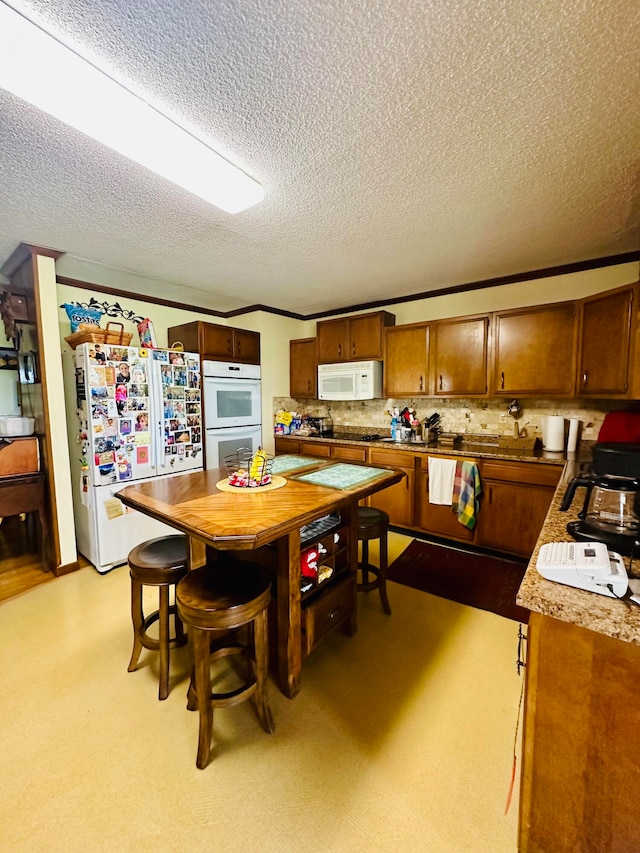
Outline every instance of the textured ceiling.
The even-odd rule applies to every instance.
[[[632,251],[640,249],[640,4],[635,0],[393,0],[27,0],[19,4],[54,32],[85,47],[115,74],[200,130],[218,149],[264,185],[265,201],[236,216],[223,213],[0,90],[0,264],[21,241],[63,250],[60,270],[72,270],[78,258],[143,276],[136,290],[226,311],[257,303],[307,314]]]

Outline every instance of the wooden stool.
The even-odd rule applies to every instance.
[[[165,699],[169,692],[169,669],[170,647],[186,645],[187,638],[175,604],[169,605],[169,593],[187,573],[187,538],[183,535],[170,535],[149,540],[140,544],[131,551],[128,557],[131,581],[131,609],[134,632],[134,644],[128,672],[135,671],[142,648],[160,652],[159,700]],[[143,586],[158,586],[159,596],[158,609],[145,617],[143,606]],[[150,625],[157,621],[159,631],[157,640],[147,634]],[[174,616],[175,635],[170,635],[169,625],[170,615]]]
[[[379,509],[368,507],[358,507],[358,540],[362,542],[362,560],[358,566],[362,573],[362,582],[358,584],[358,590],[367,592],[374,589],[378,589],[384,612],[391,616],[391,610],[387,595],[386,584],[386,573],[388,566],[388,550],[387,539],[389,524],[389,517],[387,513]],[[369,563],[368,550],[368,542],[373,539],[379,539],[379,568]],[[369,573],[375,576],[369,581]]]
[[[188,694],[187,709],[192,710],[199,709],[199,738],[196,764],[199,769],[205,768],[209,761],[214,709],[234,706],[254,695],[258,717],[265,731],[271,734],[275,729],[267,694],[268,656],[267,608],[271,598],[271,579],[264,569],[255,564],[239,561],[220,555],[215,562],[192,571],[179,582],[176,592],[176,600],[179,614],[188,631],[193,668]],[[249,664],[250,673],[245,683],[236,689],[225,693],[212,693],[210,662],[236,653],[242,655]],[[247,643],[232,642],[231,631],[247,626]],[[216,638],[214,632],[222,632],[222,639],[212,645]]]

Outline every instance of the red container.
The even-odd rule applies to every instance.
[[[598,443],[627,443],[640,444],[640,413],[620,412],[609,412],[605,417],[597,439]]]

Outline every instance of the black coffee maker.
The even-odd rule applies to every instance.
[[[561,512],[568,510],[579,487],[586,488],[583,506],[578,515],[578,520],[567,524],[567,531],[575,540],[604,542],[608,548],[626,556],[640,556],[640,445],[604,443],[594,445],[592,471],[578,476],[570,482],[560,507]]]

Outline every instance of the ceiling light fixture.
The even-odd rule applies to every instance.
[[[265,191],[254,179],[220,155],[190,132],[133,93],[10,7],[0,2],[0,86],[13,94],[229,213],[237,213],[261,201]]]

